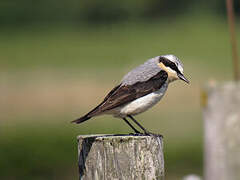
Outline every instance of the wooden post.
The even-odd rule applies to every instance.
[[[139,136],[133,135],[79,135],[78,138],[78,160],[80,180],[99,180],[103,179],[106,180],[119,179],[124,180],[147,179],[164,180],[164,166],[163,145],[162,136],[147,136],[143,135]]]
[[[204,168],[205,180],[236,180],[240,179],[240,83],[229,82],[221,85],[216,85],[207,89],[204,94],[203,99],[205,99],[204,115],[205,141],[205,164]]]

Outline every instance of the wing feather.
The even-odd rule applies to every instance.
[[[89,113],[88,112],[88,116],[94,116],[100,114],[104,112],[123,105],[128,103],[136,99],[146,95],[155,91],[159,90],[166,81],[168,77],[168,74],[164,71],[162,70],[154,76],[148,80],[144,82],[136,82],[135,84],[131,85],[121,85],[121,84],[115,87],[105,98],[102,103]]]

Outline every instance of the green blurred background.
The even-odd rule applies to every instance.
[[[135,0],[131,1],[91,0],[44,0],[40,1],[22,0],[0,0],[0,7],[0,173],[0,179],[37,179],[78,179],[77,158],[77,145],[76,136],[81,134],[114,133],[128,133],[132,130],[121,120],[106,116],[96,118],[80,125],[70,124],[70,121],[82,115],[99,103],[110,89],[115,86],[128,71],[152,57],[165,54],[174,54],[181,59],[185,67],[185,74],[191,81],[190,86],[179,81],[170,85],[167,93],[161,102],[149,111],[136,117],[145,127],[154,132],[163,134],[166,168],[166,179],[174,180],[191,173],[202,175],[203,157],[203,134],[200,99],[201,88],[207,81],[214,79],[221,81],[232,79],[231,49],[230,48],[224,1],[190,0]],[[240,1],[236,1],[235,8],[237,16],[240,12],[239,5]],[[240,41],[239,21],[237,19],[237,37]]]

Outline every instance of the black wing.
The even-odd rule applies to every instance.
[[[102,103],[101,103],[95,108],[87,114],[84,116],[72,122],[79,123],[84,122],[92,117],[102,113],[128,103],[136,99],[151,93],[160,89],[166,81],[168,77],[168,73],[162,70],[157,74],[148,80],[144,82],[138,82],[132,85],[121,85],[121,84],[115,87],[104,99]]]

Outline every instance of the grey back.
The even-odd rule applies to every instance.
[[[122,85],[132,85],[138,82],[143,82],[148,80],[152,77],[154,76],[162,70],[157,64],[158,64],[159,55],[158,57],[155,57],[146,61],[145,63],[139,66],[132,70],[124,76],[121,82]]]

